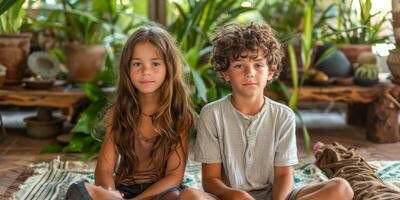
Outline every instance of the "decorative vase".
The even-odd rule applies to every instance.
[[[317,65],[315,67],[316,69],[321,71],[323,72],[330,77],[346,77],[351,75],[351,69],[352,71],[351,65],[347,58],[346,57],[341,51],[338,50],[333,52]],[[319,58],[324,52],[330,48],[329,44],[324,46],[320,47],[317,54],[316,59],[320,59]]]
[[[16,85],[20,84],[26,67],[26,64],[29,53],[31,35],[27,34],[12,35],[10,34],[2,34],[0,37],[0,64],[4,65],[7,69],[7,73],[5,79],[5,83],[3,84],[10,85]]]
[[[400,80],[400,51],[395,49],[388,52],[390,52],[387,60],[387,64],[390,72],[392,76],[392,79],[394,79],[394,82],[399,82]]]

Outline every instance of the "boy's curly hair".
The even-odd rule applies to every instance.
[[[255,59],[258,55],[259,50],[263,50],[265,59],[266,58],[268,67],[275,67],[269,69],[274,71],[274,75],[273,79],[277,78],[282,69],[281,62],[284,55],[281,45],[275,37],[275,31],[266,24],[261,25],[253,22],[248,25],[230,24],[225,26],[217,32],[212,41],[213,43],[213,51],[211,57],[211,63],[216,71],[223,72],[227,70],[232,60],[241,57],[246,57],[251,55],[243,55],[244,52],[255,52]]]

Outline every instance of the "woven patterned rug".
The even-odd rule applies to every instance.
[[[12,200],[17,200],[28,199],[32,200],[41,199],[51,200],[56,199],[64,199],[64,196],[70,184],[78,180],[85,179],[92,183],[94,178],[93,173],[94,167],[94,163],[86,163],[74,161],[60,161],[58,158],[52,161],[31,165],[34,170],[34,175],[26,180],[20,187],[19,191],[13,194]],[[373,161],[368,163],[378,169],[377,174],[384,182],[400,191],[400,161]],[[328,179],[319,168],[312,164],[303,164],[296,165],[294,172],[295,187],[297,187],[320,182]],[[190,162],[187,167],[184,180],[185,184],[189,185],[195,188],[201,189],[201,172],[199,163]]]

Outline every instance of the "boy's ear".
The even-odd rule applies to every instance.
[[[229,82],[230,81],[229,76],[225,73],[227,72],[220,72],[221,75],[223,79],[227,82]]]
[[[276,65],[272,65],[268,71],[268,75],[267,79],[268,81],[272,80],[275,72],[276,72],[277,66]]]

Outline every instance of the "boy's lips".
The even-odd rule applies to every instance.
[[[254,86],[258,84],[256,83],[251,82],[249,83],[245,83],[242,85],[247,86]]]

